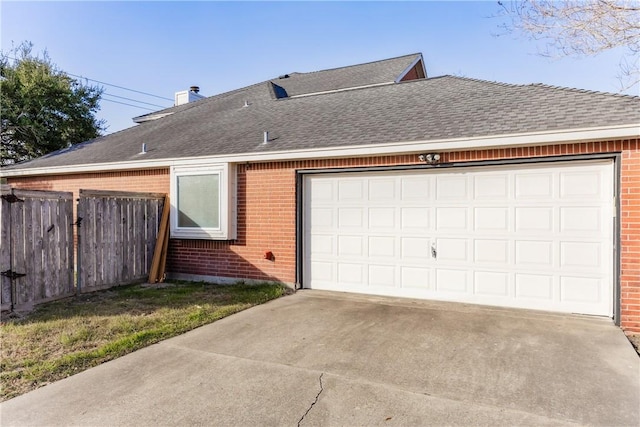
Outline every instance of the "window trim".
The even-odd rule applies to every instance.
[[[185,239],[226,240],[236,240],[236,172],[235,165],[227,163],[190,166],[171,166],[170,180],[170,200],[171,206],[170,225],[170,233],[172,238]],[[178,227],[178,178],[182,176],[207,175],[218,175],[219,179],[218,195],[219,199],[219,227]]]

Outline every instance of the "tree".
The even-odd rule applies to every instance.
[[[104,122],[96,119],[95,114],[99,108],[99,101],[104,89],[79,82],[58,69],[50,60],[45,50],[41,57],[32,55],[32,43],[24,42],[7,53],[0,53],[0,114],[1,134],[0,165],[6,165],[34,158],[97,137],[104,128]]]
[[[607,50],[621,47],[626,48],[627,54],[620,63],[623,90],[632,87],[640,81],[639,61],[640,49],[640,3],[636,0],[526,0],[507,3],[498,2],[504,13],[511,18],[511,23],[505,25],[506,30],[519,32],[535,40],[547,40],[542,54],[548,56],[573,56],[596,55]]]

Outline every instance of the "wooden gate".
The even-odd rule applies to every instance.
[[[0,224],[0,270],[2,283],[0,297],[3,310],[28,308],[36,304],[61,298],[75,294],[74,274],[73,209],[73,194],[69,192],[36,191],[13,189],[4,184],[1,189]]]
[[[145,281],[148,277],[159,228],[165,195],[152,193],[135,193],[91,190],[81,190],[78,205],[78,291],[84,293],[115,286]]]

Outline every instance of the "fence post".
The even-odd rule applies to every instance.
[[[77,285],[76,290],[76,294],[79,295],[81,294],[82,280],[82,249],[81,242],[82,244],[81,235],[81,223],[82,219],[81,212],[81,203],[79,198],[77,203],[76,216],[76,222],[72,225],[76,225],[77,227],[76,263],[76,281]]]
[[[4,198],[0,200],[0,271],[5,271],[9,274],[12,268],[11,257],[11,204]],[[15,296],[13,281],[9,275],[0,276],[0,296],[1,304],[3,309],[8,308],[13,311]],[[0,196],[9,196],[12,192],[11,187],[5,183],[0,183]]]

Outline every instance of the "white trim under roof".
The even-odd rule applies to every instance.
[[[337,147],[318,148],[257,153],[249,153],[166,159],[87,164],[11,170],[0,170],[0,177],[10,177],[65,174],[143,169],[155,169],[178,166],[200,165],[214,162],[219,163],[235,163],[281,161],[332,158],[367,157],[386,155],[397,155],[436,151],[453,151],[549,145],[554,144],[590,142],[640,138],[640,123],[629,125],[550,131],[488,136],[403,142]]]
[[[155,120],[174,114],[174,112],[167,112],[163,113],[151,113],[146,115],[134,117],[132,120],[136,123],[142,123]]]
[[[410,65],[396,78],[394,83],[398,83],[402,81],[402,80],[409,72],[418,62],[422,61],[422,68],[424,73],[425,79],[428,77],[427,74],[423,59],[421,52],[418,57],[419,58],[414,59]]]

